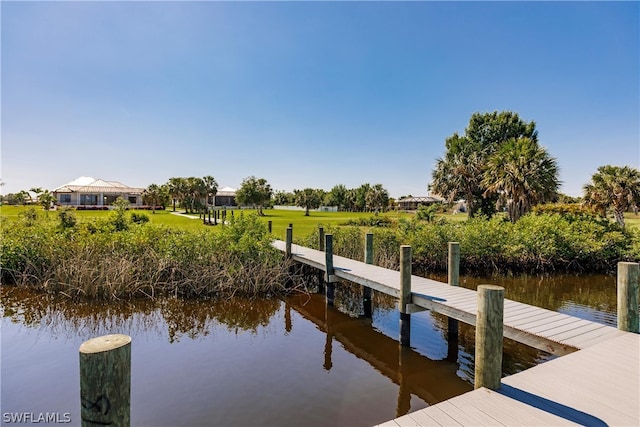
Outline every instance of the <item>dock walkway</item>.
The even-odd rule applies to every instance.
[[[555,426],[572,425],[595,426],[640,426],[640,335],[631,333],[625,334],[579,351],[541,364],[516,374],[503,378],[500,388],[494,392],[483,387],[384,423],[379,426],[502,426]]]
[[[502,379],[500,387],[496,391],[480,388],[384,423],[379,426],[554,426],[559,425],[614,426],[640,426],[640,335],[522,303],[504,299],[504,336],[511,339],[550,353],[563,356]],[[428,309],[475,326],[478,296],[475,291],[412,275],[411,286],[411,301],[417,311]],[[400,272],[333,255],[334,277],[350,281],[396,297],[400,296]],[[293,260],[325,271],[325,252],[293,244],[290,252]],[[286,243],[278,240],[273,245],[284,252]]]
[[[504,299],[504,337],[556,355],[563,355],[627,334],[616,328],[511,300]],[[437,312],[471,325],[475,325],[477,306],[477,292],[468,289],[413,275],[411,280],[412,302],[416,307]],[[339,256],[333,255],[335,276],[395,297],[400,297],[400,272]],[[293,260],[323,270],[325,269],[325,252],[293,244],[291,252]],[[273,246],[285,252],[285,242],[276,239]]]

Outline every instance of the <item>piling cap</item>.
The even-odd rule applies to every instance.
[[[116,349],[131,343],[131,337],[121,334],[112,334],[91,339],[84,342],[79,349],[80,353],[88,354],[92,354],[104,352]]]

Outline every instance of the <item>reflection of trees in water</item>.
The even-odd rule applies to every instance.
[[[229,330],[237,332],[244,331],[256,333],[259,327],[267,325],[280,306],[281,301],[276,299],[256,299],[236,298],[225,300],[185,300],[173,298],[145,299],[100,303],[93,301],[75,301],[18,287],[1,287],[2,301],[0,305],[2,317],[9,318],[14,323],[19,323],[29,327],[46,327],[53,337],[95,336],[112,333],[143,334],[147,335],[154,333],[160,336],[167,334],[170,342],[178,341],[183,335],[193,339],[210,334],[211,329],[220,324],[226,325]]]

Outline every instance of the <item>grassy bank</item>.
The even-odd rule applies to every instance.
[[[612,272],[618,260],[640,261],[640,230],[631,226],[624,231],[611,221],[587,215],[531,214],[513,224],[500,217],[462,221],[456,216],[454,221],[441,216],[430,222],[417,220],[412,214],[387,213],[376,216],[365,213],[312,213],[310,217],[299,211],[266,211],[266,216],[258,216],[253,212],[236,211],[225,226],[204,226],[200,220],[162,210],[156,213],[129,211],[72,211],[66,219],[63,213],[2,206],[2,249],[0,256],[3,284],[28,285],[74,297],[111,298],[152,297],[159,294],[194,296],[260,295],[288,292],[283,283],[290,283],[289,269],[281,254],[270,245],[274,238],[283,239],[287,225],[293,224],[295,242],[317,248],[319,225],[334,236],[334,247],[337,254],[357,259],[363,259],[365,232],[374,232],[374,264],[398,269],[399,245],[412,245],[414,270],[446,271],[448,241],[458,241],[461,247],[461,268],[464,273],[545,272]],[[272,221],[274,233],[268,234],[267,221]]]
[[[138,224],[129,222],[125,229],[117,230],[116,216],[112,215],[90,222],[79,222],[72,226],[64,227],[59,222],[39,216],[35,222],[20,216],[9,223],[2,221],[2,251],[0,255],[3,284],[27,285],[74,297],[109,298],[152,297],[159,294],[194,296],[262,295],[283,292],[288,276],[288,266],[279,252],[273,249],[266,226],[253,215],[239,216],[216,232],[210,232],[206,226],[197,232],[146,223]]]

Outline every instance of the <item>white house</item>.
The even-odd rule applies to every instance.
[[[106,207],[112,204],[119,197],[129,201],[130,205],[138,206],[142,206],[142,194],[145,188],[138,188],[130,187],[116,181],[107,181],[90,177],[80,177],[53,190],[57,203],[63,206],[92,206],[90,207],[102,206]]]

